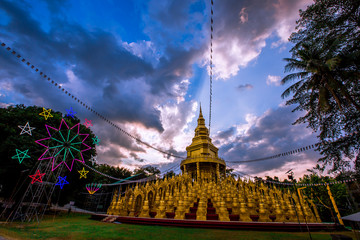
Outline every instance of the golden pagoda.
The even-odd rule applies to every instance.
[[[192,179],[196,179],[198,181],[205,181],[207,182],[212,181],[219,182],[220,178],[224,178],[226,174],[225,172],[226,168],[225,161],[218,157],[218,149],[212,144],[208,129],[205,125],[205,120],[202,114],[201,105],[199,117],[197,121],[198,125],[195,130],[195,135],[193,139],[191,144],[186,148],[187,154],[187,158],[181,162],[180,167],[183,174],[189,174]]]
[[[228,221],[289,222],[321,222],[316,206],[308,199],[287,189],[279,189],[274,186],[267,186],[261,181],[256,182],[249,180],[236,179],[231,176],[226,176],[226,164],[224,160],[218,157],[218,149],[213,145],[200,107],[198,122],[192,142],[187,148],[187,158],[183,160],[180,165],[183,174],[169,178],[159,179],[130,187],[122,194],[116,190],[107,213],[113,215],[146,218],[156,218],[210,220]]]

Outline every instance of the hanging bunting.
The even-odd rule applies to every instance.
[[[357,180],[354,178],[350,179],[349,179],[337,181],[325,183],[311,183],[307,184],[301,183],[297,183],[294,185],[298,186],[324,186],[328,185],[339,184],[351,182]],[[285,183],[279,182],[268,180],[262,180],[263,182],[275,184],[282,185],[293,185],[295,184],[293,183]]]

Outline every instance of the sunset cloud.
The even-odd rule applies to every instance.
[[[0,6],[0,40],[19,53],[70,92],[123,129],[155,147],[176,155],[186,156],[185,149],[191,142],[197,122],[200,101],[208,125],[209,107],[210,5],[208,1],[196,0],[173,1],[167,0],[127,1],[103,1],[100,6],[96,1],[81,2],[72,0],[62,1],[36,1],[31,4],[22,1],[4,0]],[[230,0],[214,2],[213,65],[214,80],[212,87],[212,120],[211,136],[225,159],[246,160],[280,152],[312,142],[316,138],[303,126],[291,126],[296,116],[289,108],[282,106],[280,79],[284,64],[280,62],[288,53],[283,48],[289,49],[288,37],[295,27],[299,9],[311,4],[312,0],[289,1],[285,0]],[[26,65],[20,62],[12,55],[1,49],[0,60],[0,106],[5,107],[14,104],[37,105],[63,112],[71,106],[77,111],[79,119],[92,119],[94,124],[92,129],[102,140],[97,150],[99,162],[132,169],[145,165],[154,165],[163,170],[180,163],[181,159],[175,159],[138,143],[76,103],[52,85],[46,82]],[[283,159],[277,161],[234,166],[251,174],[268,174],[296,163],[293,158]],[[296,158],[310,166],[319,155],[309,152]]]

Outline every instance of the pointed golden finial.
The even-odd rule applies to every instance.
[[[206,125],[205,124],[205,120],[202,114],[201,101],[200,104],[200,111],[198,119],[198,126]]]

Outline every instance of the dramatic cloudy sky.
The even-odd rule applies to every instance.
[[[185,147],[191,143],[201,102],[207,125],[209,118],[209,77],[208,72],[210,36],[210,0],[184,0],[180,1],[164,0],[103,1],[47,0],[0,0],[0,40],[12,48],[74,95],[127,131],[154,146],[176,155],[186,156]],[[255,159],[302,147],[316,142],[316,135],[304,126],[291,125],[301,113],[292,113],[293,106],[288,108],[280,96],[287,86],[281,86],[280,81],[285,75],[283,57],[290,57],[288,37],[294,29],[299,9],[305,9],[313,0],[214,0],[214,73],[211,136],[225,161],[238,161]],[[73,107],[81,120],[91,119],[94,125],[91,130],[102,140],[98,149],[98,162],[131,168],[152,164],[164,170],[177,165],[181,160],[165,155],[138,143],[112,127],[68,97],[3,48],[0,48],[0,100],[1,108],[16,104],[37,105],[66,113],[65,109]],[[316,164],[319,155],[312,150],[300,154],[261,162],[227,165],[243,173],[253,176],[276,175],[282,177],[287,170],[293,168],[297,177]]]

